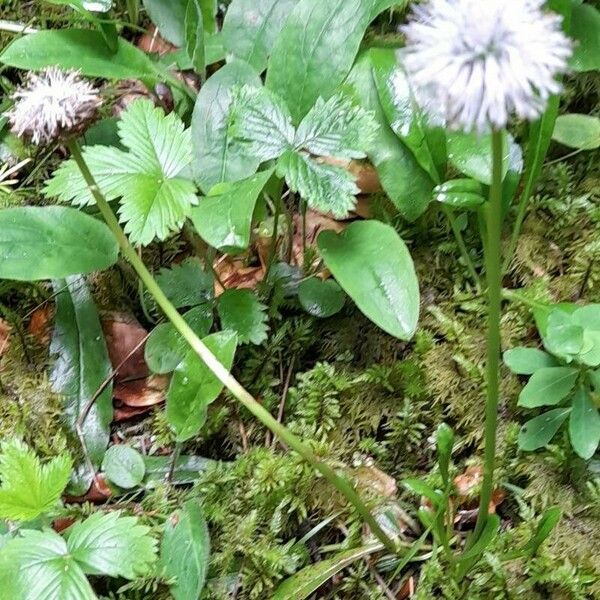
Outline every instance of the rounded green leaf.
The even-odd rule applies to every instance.
[[[503,356],[504,362],[513,373],[521,375],[530,375],[542,368],[559,366],[555,358],[543,351],[536,348],[532,348],[518,347],[505,352]]]
[[[301,282],[298,288],[298,299],[303,308],[311,315],[320,318],[325,318],[330,317],[337,313],[343,308],[345,301],[345,294],[338,284],[332,280],[323,281],[315,276]]]
[[[574,396],[572,410],[569,423],[569,431],[571,443],[576,453],[582,458],[586,460],[590,459],[594,454],[600,442],[600,416],[597,408],[593,402],[589,393],[585,388],[581,387]]]
[[[573,55],[570,64],[573,69],[580,72],[592,71],[600,68],[600,12],[595,8],[589,4],[580,4],[573,7],[571,23],[571,35],[575,41]]]
[[[527,451],[533,451],[545,446],[550,442],[571,411],[571,408],[559,408],[548,411],[541,415],[530,420],[523,425],[518,436],[518,444],[520,449]]]
[[[576,383],[579,372],[577,369],[568,367],[551,367],[537,370],[523,389],[520,394],[518,404],[528,408],[532,408],[541,406],[556,405],[569,395]]]
[[[122,444],[118,444],[110,447],[106,452],[102,464],[102,469],[109,480],[118,486],[125,489],[134,488],[142,483],[145,473],[145,465],[144,460],[140,453],[128,446]]]
[[[188,4],[188,0],[143,0],[144,7],[150,18],[157,27],[162,37],[173,44],[179,47],[183,46],[185,41],[185,29],[184,25],[186,10]]]
[[[377,221],[359,221],[353,223],[340,234],[325,230],[318,236],[318,246],[326,265],[341,286],[366,316],[388,333],[403,340],[411,339],[416,330],[419,314],[420,293],[413,262],[407,247],[398,234],[392,227]]]
[[[84,274],[108,268],[116,262],[118,255],[118,245],[113,235],[105,224],[73,208],[57,206],[45,207],[19,207],[0,210],[0,279],[10,279],[26,281],[49,279],[57,279],[77,274]]]
[[[562,115],[557,118],[552,138],[561,144],[569,147],[584,150],[590,150],[600,147],[600,118],[583,114],[568,114]]]

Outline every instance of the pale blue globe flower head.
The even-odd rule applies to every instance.
[[[430,0],[414,7],[411,21],[402,29],[407,39],[403,57],[404,65],[417,99],[425,111],[436,117],[441,117],[450,128],[481,132],[504,128],[512,114],[526,120],[535,120],[544,110],[550,96],[562,91],[557,76],[565,72],[572,49],[570,41],[562,31],[562,17],[544,9],[544,0]]]
[[[14,133],[21,137],[27,137],[34,145],[47,145],[59,139],[80,133],[95,117],[102,101],[98,91],[92,83],[81,78],[77,71],[63,71],[53,66],[38,73],[30,73],[24,84],[13,93],[14,106],[6,113]]]

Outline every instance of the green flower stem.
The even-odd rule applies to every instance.
[[[489,203],[486,208],[486,246],[485,256],[488,305],[487,355],[486,372],[487,394],[486,400],[484,470],[479,509],[475,530],[470,541],[470,547],[479,538],[487,521],[490,501],[493,493],[499,394],[499,372],[501,343],[500,327],[502,291],[501,246],[502,220],[502,166],[503,160],[502,131],[494,131],[492,135],[492,151],[493,161],[492,180]]]
[[[309,447],[280,423],[248,392],[244,388],[219,361],[189,326],[167,298],[130,243],[108,203],[98,187],[81,153],[80,147],[76,141],[72,141],[68,146],[96,202],[97,206],[105,221],[117,240],[123,255],[133,267],[166,316],[221,383],[229,390],[238,401],[286,444],[300,455],[328,480],[354,507],[370,528],[372,532],[390,552],[396,553],[397,547],[381,528],[352,485],[326,464],[320,461]]]

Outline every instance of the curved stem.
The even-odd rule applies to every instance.
[[[488,292],[488,320],[486,376],[487,389],[485,427],[484,471],[477,522],[469,545],[472,546],[481,534],[488,518],[490,501],[493,493],[499,394],[500,332],[502,285],[501,254],[502,211],[502,136],[500,131],[494,131],[492,135],[492,149],[493,163],[492,182],[486,214],[486,235],[487,239],[485,255],[486,277]]]
[[[78,143],[72,140],[69,145],[72,155],[96,201],[97,206],[106,223],[118,242],[123,255],[129,262],[172,324],[221,383],[257,418],[291,448],[301,456],[326,478],[354,507],[371,529],[373,533],[389,551],[395,553],[397,549],[395,544],[384,532],[351,484],[326,464],[320,461],[310,448],[271,415],[228,371],[193,331],[167,298],[130,243],[108,203],[98,187],[81,153]]]

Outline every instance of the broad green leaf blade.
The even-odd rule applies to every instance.
[[[411,339],[416,330],[419,313],[420,297],[418,283],[412,259],[405,244],[393,228],[378,221],[359,221],[351,224],[340,235],[330,231],[323,231],[318,238],[318,247],[326,265],[341,286],[367,317],[389,334],[404,340]]]
[[[184,46],[185,42],[185,17],[188,0],[143,0],[144,7],[148,15],[152,21],[157,27],[162,37],[174,45],[180,47]]]
[[[600,442],[600,416],[588,390],[581,386],[577,391],[574,397],[569,423],[569,431],[571,443],[576,453],[585,460],[589,460],[594,454]]]
[[[106,452],[102,464],[102,469],[110,481],[120,487],[126,489],[130,489],[140,485],[144,478],[145,470],[144,458],[134,449],[124,444],[112,445]]]
[[[544,406],[556,405],[569,395],[575,386],[577,379],[579,373],[577,369],[568,367],[545,367],[535,371],[527,384],[520,393],[518,405],[529,408]]]
[[[73,208],[53,206],[45,207],[17,207],[0,210],[0,278],[29,281],[58,278],[105,269],[114,264],[118,257],[118,245],[113,235],[105,224]]]
[[[359,106],[354,105],[349,98],[338,94],[326,101],[319,97],[315,104],[303,120],[297,130],[294,142],[295,150],[305,150],[313,155],[351,159],[367,157],[366,150],[371,147],[374,142],[379,127],[372,113]]]
[[[298,287],[298,300],[307,313],[318,318],[328,318],[338,313],[343,307],[345,303],[345,294],[338,284],[332,280],[326,280],[324,281],[317,277],[312,277],[301,282]]]
[[[352,175],[345,169],[319,161],[302,152],[288,151],[280,157],[277,166],[277,175],[284,178],[290,189],[298,194],[307,202],[309,206],[323,212],[330,212],[336,217],[341,218],[346,217],[356,204],[356,195],[360,191],[356,184]]]
[[[91,400],[95,400],[82,424],[82,431],[89,457],[94,467],[99,468],[108,444],[113,413],[112,398],[112,384],[104,385],[106,380],[110,380],[112,369],[97,310],[85,281],[82,277],[72,277],[65,280],[57,280],[53,282],[56,299],[55,327],[49,352],[56,357],[51,376],[53,390],[64,397],[64,422],[75,437],[77,421]],[[75,495],[86,493],[93,474],[87,472],[82,481],[77,482],[77,488],[69,490]],[[103,385],[102,392],[97,395]]]
[[[214,293],[214,286],[212,274],[204,270],[199,260],[195,258],[189,258],[177,265],[167,268],[161,269],[156,278],[158,284],[169,300],[176,308],[193,307],[204,304],[212,300]]]
[[[272,51],[266,82],[267,87],[280,95],[289,108],[295,123],[299,123],[319,98],[328,99],[349,73],[368,25],[379,13],[395,4],[394,0],[385,1],[379,0],[300,0],[291,13],[282,30]]]
[[[521,375],[531,375],[541,368],[554,367],[559,365],[558,361],[553,357],[544,351],[534,348],[518,347],[504,352],[503,358],[504,362],[513,373]]]
[[[420,166],[425,170],[434,182],[439,183],[441,176],[438,167],[442,167],[446,161],[445,152],[446,139],[442,130],[428,126],[425,115],[420,110],[411,90],[408,79],[401,65],[397,51],[393,49],[374,48],[369,51],[370,59],[373,69],[374,79],[382,108],[385,114],[387,121],[394,132],[412,152]]]
[[[322,585],[347,566],[372,554],[381,550],[381,544],[374,544],[342,552],[333,557],[308,566],[286,580],[275,591],[271,600],[304,600],[308,598]]]
[[[180,334],[171,322],[158,325],[151,333],[144,348],[146,362],[151,371],[158,374],[166,374],[172,372],[184,358],[189,348],[187,341]],[[183,315],[185,321],[200,338],[207,336],[213,324],[212,309],[207,305],[202,305],[194,308]]]
[[[219,381],[198,356],[195,351],[190,350],[184,359],[178,366],[173,375],[167,397],[166,413],[168,422],[176,434],[178,441],[184,441],[196,435],[205,421],[207,408],[218,396],[223,388],[223,384]],[[237,337],[235,333],[230,331],[224,331],[207,336],[203,341],[225,368],[231,369],[237,344]]]
[[[584,328],[573,320],[573,316],[561,310],[554,310],[548,315],[547,324],[547,329],[544,335],[544,345],[552,354],[570,360],[572,355],[577,354],[583,350],[584,336]]]
[[[557,117],[552,138],[556,141],[568,147],[584,150],[591,150],[600,147],[600,118],[583,114],[567,114]]]
[[[70,554],[63,538],[49,528],[43,531],[29,530],[22,530],[19,536],[7,542],[0,551],[0,580],[2,584],[2,597],[13,600],[98,600],[80,567]]]
[[[13,67],[30,70],[39,70],[49,66],[58,66],[62,68],[79,70],[84,76],[112,79],[148,79],[155,80],[160,77],[159,71],[148,57],[141,51],[119,36],[117,43],[117,51],[113,53],[107,45],[101,32],[91,30],[69,29],[61,30],[53,29],[39,32],[15,39],[0,55],[0,62]]]
[[[600,12],[588,3],[573,6],[571,24],[571,34],[575,41],[574,50],[570,65],[575,71],[582,72],[592,71],[600,69]]]
[[[0,449],[0,519],[6,519],[24,521],[34,520],[43,513],[49,513],[58,502],[70,478],[72,463],[69,456],[62,454],[42,465],[39,459],[32,450],[17,440],[3,443]]]
[[[227,50],[237,58],[245,60],[258,72],[264,71],[267,66],[267,60],[278,36],[298,0],[262,0],[258,2],[254,0],[233,0],[227,10],[223,26],[224,43]]]
[[[183,455],[178,457],[171,481],[175,485],[187,485],[195,482],[208,467],[215,466],[216,461],[198,456],[187,456]],[[146,473],[144,484],[146,488],[151,488],[157,485],[160,486],[164,484],[165,479],[171,471],[172,463],[172,456],[145,456],[144,458],[146,469]]]
[[[376,168],[383,188],[401,215],[412,222],[424,212],[432,199],[433,181],[422,167],[417,162],[414,156],[389,127],[380,102],[374,79],[371,57],[372,51],[367,51],[358,60],[343,87],[343,91],[364,108],[372,112],[379,127],[377,142],[368,150],[368,157]]]
[[[234,90],[230,132],[239,142],[244,144],[244,151],[249,155],[255,156],[262,162],[277,158],[294,144],[294,129],[289,112],[283,101],[274,93],[265,88],[258,88],[247,85],[241,88]]]
[[[202,74],[205,72],[206,65],[205,58],[205,42],[203,16],[200,4],[200,0],[188,0],[185,18],[185,40],[186,50],[195,71]]]
[[[199,206],[193,209],[190,216],[196,230],[203,240],[211,246],[223,252],[234,253],[247,249],[250,243],[252,220],[256,204],[261,192],[274,172],[271,170],[259,173],[247,179],[226,185],[219,189],[219,194],[201,199]]]
[[[267,307],[261,303],[252,291],[244,289],[231,289],[225,291],[219,298],[217,308],[223,329],[230,330],[236,332],[240,343],[250,343],[258,345],[267,339],[268,326]]]
[[[523,425],[519,433],[518,440],[519,448],[525,451],[534,451],[547,445],[552,439],[571,411],[571,408],[558,408],[546,412],[541,415],[530,420]]]
[[[121,516],[119,511],[106,513],[96,512],[82,522],[78,522],[67,531],[67,545],[69,553],[86,574],[95,575],[107,575],[111,577],[122,577],[130,579],[149,574],[156,559],[156,542],[149,534],[150,528],[140,524],[137,517]]]
[[[210,552],[210,541],[208,529],[203,515],[197,500],[190,500],[184,504],[182,508],[173,513],[166,523],[161,546],[160,562],[167,577],[176,579],[176,583],[171,586],[171,593],[175,600],[189,600],[199,598],[205,582],[209,564]]]
[[[195,178],[204,193],[208,193],[217,183],[236,181],[247,177],[255,173],[260,163],[259,158],[241,153],[239,145],[235,145],[229,129],[229,116],[232,99],[231,94],[234,88],[246,85],[261,87],[260,78],[250,65],[240,60],[233,60],[223,67],[210,77],[200,91],[194,109],[191,126],[194,157],[193,169]]]

